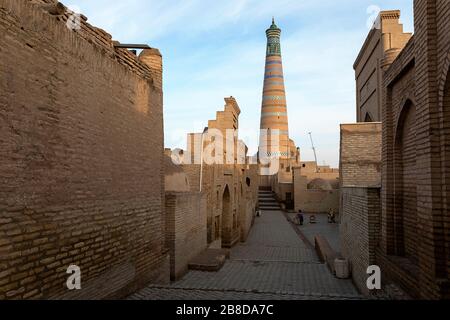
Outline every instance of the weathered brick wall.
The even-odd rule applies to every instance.
[[[448,88],[450,75],[450,4],[448,0],[422,1],[415,0],[414,4],[416,37],[416,42],[423,44],[416,49],[416,85],[424,89],[416,92],[417,116],[418,147],[417,160],[419,173],[417,178],[418,182],[417,213],[420,218],[419,224],[423,225],[420,231],[424,245],[420,247],[418,253],[422,262],[421,267],[425,271],[420,280],[426,289],[424,296],[436,296],[450,298],[450,194],[449,190],[450,182],[450,154],[449,150],[450,140],[450,133],[448,129],[450,108],[448,102],[450,93]]]
[[[0,146],[2,151],[0,157],[0,298],[37,298],[60,297],[65,294],[66,270],[71,263],[81,267],[82,290],[72,294],[82,298],[123,295],[149,282],[167,281],[166,252],[164,247],[163,186],[162,163],[163,147],[162,92],[153,76],[156,72],[125,50],[115,50],[108,34],[83,22],[81,30],[74,32],[65,27],[66,16],[53,16],[28,0],[0,0]],[[100,280],[110,276],[106,290],[95,290],[96,284],[105,285]]]
[[[189,164],[187,165],[181,165],[182,170],[183,170],[188,177],[190,185],[190,190],[193,192],[199,192],[200,190],[200,170],[201,168],[200,164]],[[202,177],[203,181],[206,181],[205,176]]]
[[[359,123],[355,124],[342,124],[340,136],[340,180],[341,186],[377,186],[381,184],[381,123]]]
[[[222,242],[222,246],[230,248],[240,241],[239,213],[240,199],[238,190],[239,190],[241,175],[241,170],[239,165],[221,165],[222,178],[218,178],[218,182],[223,178],[223,189],[222,196],[224,193],[226,188],[228,187],[230,194],[230,205],[227,211],[222,198],[222,206],[221,210],[222,218],[222,227],[221,232]]]
[[[258,181],[258,165],[249,165],[247,166],[243,166],[243,173],[241,176],[241,192],[239,208],[240,241],[243,242],[246,240],[254,221],[256,210],[259,186]]]
[[[416,193],[416,143],[415,139],[416,131],[415,113],[416,108],[415,99],[415,69],[414,62],[415,38],[413,38],[392,64],[384,77],[385,84],[389,83],[389,87],[385,91],[383,110],[384,123],[383,132],[383,179],[384,183],[382,196],[383,200],[383,233],[382,244],[387,253],[402,256],[408,255],[416,264],[417,260],[417,247],[415,243],[417,230]]]
[[[344,187],[341,189],[343,201],[343,205],[341,214],[340,233],[341,255],[349,261],[353,280],[359,290],[365,294],[370,293],[367,287],[366,282],[368,276],[366,272],[368,266],[376,264],[376,249],[379,239],[381,210],[380,203],[380,187]]]
[[[171,274],[171,279],[177,279],[184,275],[188,267],[188,263],[207,247],[207,238],[206,199],[205,194],[189,192],[167,192],[165,198],[166,220],[166,242],[170,250]]]
[[[445,98],[450,62],[450,3],[445,0],[415,0],[414,4],[415,20],[415,35],[384,75],[383,136],[383,146],[382,237],[379,261],[388,272],[388,276],[399,282],[414,296],[424,298],[448,297],[450,290],[448,236],[449,224],[447,167],[449,132],[447,128],[448,119]]]

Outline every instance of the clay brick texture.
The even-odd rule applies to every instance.
[[[414,5],[415,33],[402,50],[394,55],[395,59],[386,52],[383,63],[390,59],[390,64],[384,64],[381,105],[382,122],[381,163],[381,214],[379,222],[380,236],[376,243],[370,242],[368,248],[361,251],[346,249],[353,265],[360,265],[362,261],[371,261],[375,251],[375,261],[381,268],[383,281],[397,283],[413,298],[437,299],[450,298],[450,195],[449,191],[450,175],[450,73],[450,2],[446,0],[415,0]],[[373,215],[366,207],[359,204],[352,209],[350,205],[359,199],[346,189],[342,206],[350,218],[347,223],[357,230],[365,231],[352,236],[358,239],[368,231],[370,240],[374,225],[367,230],[367,223]],[[352,234],[352,228],[343,228],[343,247]],[[345,133],[341,141],[341,162],[345,151]],[[345,163],[342,163],[341,182],[345,180]],[[368,151],[362,145],[355,149],[363,154]],[[360,217],[351,212],[358,208]],[[357,176],[365,177],[361,171]],[[368,260],[367,250],[371,256]]]
[[[42,9],[41,4],[53,1],[0,0],[0,178],[0,299],[72,297],[65,286],[67,266],[74,264],[81,268],[82,290],[76,293],[77,298],[101,298],[122,296],[150,282],[166,282],[168,278],[167,252],[164,245],[163,174],[163,128],[161,70],[154,70],[125,49],[114,49],[110,35],[82,21],[81,30],[73,31],[66,27],[67,14],[56,16]],[[95,290],[96,286],[106,286],[106,290]]]
[[[376,264],[376,247],[379,241],[379,233],[381,212],[380,203],[380,187],[344,187],[341,189],[343,200],[343,206],[341,214],[340,232],[341,236],[340,242],[341,246],[341,253],[345,258],[349,260],[353,280],[360,291],[366,294],[370,294],[366,282],[368,276],[366,272],[368,266]]]
[[[170,250],[171,272],[171,279],[177,279],[184,275],[187,271],[188,263],[199,254],[207,247],[207,223],[206,198],[204,193],[184,192],[167,192],[165,196],[166,222],[166,243]]]
[[[379,186],[381,183],[381,123],[359,123],[355,124],[342,124],[340,134],[340,180],[341,186]]]
[[[383,131],[383,159],[382,178],[384,182],[382,197],[383,206],[382,221],[382,251],[379,256],[386,270],[391,270],[391,275],[414,295],[423,298],[436,298],[449,297],[450,288],[449,275],[450,256],[449,245],[450,218],[448,184],[448,152],[450,137],[448,129],[449,123],[447,116],[449,108],[447,104],[450,60],[450,2],[443,0],[418,0],[414,2],[415,20],[415,35],[387,71],[384,78]]]

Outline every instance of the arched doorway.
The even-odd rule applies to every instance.
[[[417,210],[417,186],[416,179],[417,175],[416,168],[416,110],[414,105],[409,99],[405,104],[401,112],[397,127],[394,154],[395,186],[395,203],[394,218],[396,250],[397,255],[407,257],[416,263],[417,259],[417,227],[418,223]]]
[[[229,244],[231,229],[230,221],[231,211],[231,206],[230,193],[228,185],[227,184],[223,193],[222,202],[222,226],[221,230],[222,242],[222,246],[227,246],[228,242]]]

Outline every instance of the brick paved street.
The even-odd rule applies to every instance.
[[[339,229],[339,223],[328,223],[328,219],[327,214],[315,214],[316,220],[316,224],[310,224],[309,219],[312,214],[304,213],[304,224],[301,226],[296,226],[301,232],[308,240],[314,246],[314,236],[319,234],[325,237],[335,252],[340,252]],[[292,220],[296,214],[294,213],[288,213],[289,216]]]
[[[350,280],[339,280],[332,275],[324,264],[320,263],[313,249],[301,240],[281,211],[264,211],[262,216],[257,218],[246,243],[240,244],[232,249],[230,258],[219,272],[190,271],[182,279],[167,286],[150,286],[133,295],[129,299],[247,299],[284,299],[288,300],[317,299],[350,299],[361,298]]]

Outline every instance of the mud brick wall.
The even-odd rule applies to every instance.
[[[114,50],[110,35],[82,21],[81,30],[73,31],[66,27],[67,15],[53,16],[38,5],[48,1],[0,0],[0,181],[0,299],[39,298],[57,297],[100,298],[121,296],[149,282],[164,282],[168,280],[167,255],[164,245],[163,186],[163,135],[162,92],[157,78],[161,71],[152,69],[126,50]],[[68,275],[65,270],[73,263],[81,268],[82,290],[69,293],[65,285]],[[105,286],[106,277],[108,285],[101,290],[95,290],[96,286]]]
[[[341,124],[340,152],[340,176],[341,186],[376,186],[381,184],[381,123],[359,123],[355,124]]]
[[[422,88],[416,91],[417,141],[417,191],[417,213],[420,227],[419,231],[420,241],[417,252],[421,274],[419,280],[422,297],[440,297],[450,298],[450,153],[450,132],[449,128],[450,118],[450,4],[448,0],[420,1],[414,0],[415,22],[415,60],[416,88]]]
[[[450,252],[449,247],[450,195],[448,187],[450,183],[450,154],[449,150],[450,136],[449,124],[450,113],[450,3],[446,0],[414,0],[414,36],[384,75],[382,174],[383,179],[382,200],[382,236],[378,259],[389,277],[401,285],[411,295],[418,298],[448,298],[450,290]]]
[[[239,211],[240,238],[241,242],[245,242],[253,224],[256,213],[256,209],[258,198],[259,181],[258,172],[258,165],[249,165],[247,166],[242,166],[245,168],[241,179],[241,189],[242,193],[240,198]]]
[[[170,270],[171,278],[175,280],[184,275],[187,271],[189,262],[207,248],[207,223],[206,200],[206,195],[202,193],[188,192],[167,192],[165,198],[166,220],[166,241],[170,250]]]
[[[341,215],[340,233],[341,253],[349,262],[353,280],[359,290],[365,294],[369,294],[366,282],[368,276],[366,272],[368,266],[376,264],[376,249],[379,239],[381,210],[380,199],[380,188],[375,187],[371,188],[367,187],[345,187],[341,189],[344,200]]]

